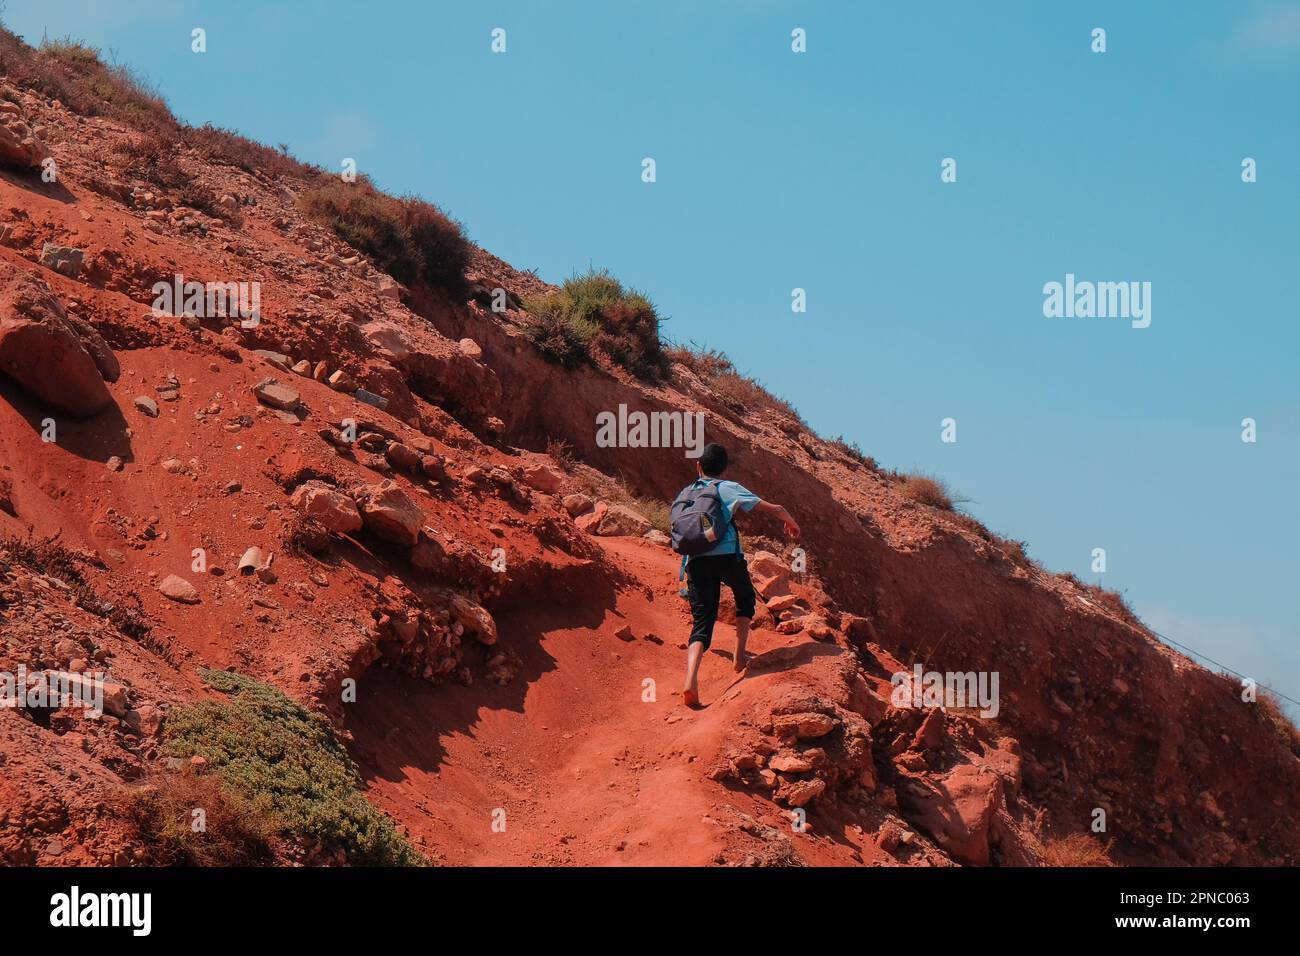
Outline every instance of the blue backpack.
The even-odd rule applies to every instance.
[[[694,482],[682,490],[671,505],[671,544],[674,551],[688,557],[702,554],[714,548],[725,534],[727,525],[730,520],[718,489],[721,479],[712,479],[707,485],[698,488]]]

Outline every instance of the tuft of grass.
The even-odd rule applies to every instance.
[[[1088,834],[1078,833],[1067,837],[1047,842],[1043,847],[1042,858],[1045,865],[1053,867],[1109,867],[1114,865],[1108,855],[1106,847]]]
[[[262,807],[255,806],[229,790],[216,777],[200,775],[187,770],[157,773],[123,791],[119,799],[125,818],[133,826],[152,866],[232,866],[269,865],[275,863],[276,834],[281,822]],[[195,810],[202,810],[202,827],[195,828]]]
[[[393,197],[379,191],[363,176],[351,184],[335,177],[324,177],[318,186],[300,197],[299,204],[305,214],[335,232],[341,239],[372,258],[378,267],[405,285],[423,284],[456,293],[465,289],[464,275],[470,259],[471,247],[461,226],[433,205],[415,197]]]
[[[647,519],[653,528],[667,534],[671,533],[671,504],[658,499],[646,497],[632,497],[619,502]]]
[[[829,444],[841,453],[872,471],[879,471],[877,463],[873,457],[866,455],[857,443],[848,441],[842,435],[830,440]]]
[[[599,353],[643,379],[661,379],[667,374],[670,364],[659,334],[660,318],[652,302],[643,294],[625,287],[606,270],[592,270],[570,276],[560,289],[526,299],[524,305],[529,314],[524,327],[526,333],[547,357],[567,368],[575,368]]]
[[[261,173],[282,178],[294,178],[314,182],[325,174],[320,167],[300,161],[288,154],[287,150],[273,148],[226,129],[209,124],[196,127],[186,127],[183,131],[184,143],[212,162],[235,167],[251,173]]]
[[[1085,590],[1087,599],[1093,603],[1107,610],[1129,624],[1138,627],[1142,626],[1140,619],[1128,603],[1123,594],[1106,589],[1097,584],[1086,583],[1082,585]]]
[[[546,447],[546,454],[552,458],[561,469],[567,473],[572,471],[577,461],[572,446],[565,440],[552,437],[548,441]]]
[[[899,475],[895,483],[895,489],[904,497],[917,503],[947,511],[953,511],[957,502],[948,486],[943,480],[933,476],[918,473]]]
[[[228,790],[257,811],[276,818],[281,836],[342,850],[350,863],[364,865],[422,865],[425,861],[386,817],[366,800],[354,765],[327,721],[270,686],[243,675],[224,671],[202,670],[202,680],[229,699],[202,701],[169,714],[165,735],[167,752],[177,757],[203,756]]]
[[[45,41],[31,56],[26,44],[5,42],[2,51],[6,73],[12,61],[18,73],[14,79],[62,102],[77,113],[107,116],[143,130],[175,132],[179,125],[160,93],[146,78],[122,64],[105,63],[98,49],[69,38]],[[17,40],[5,30],[8,40]]]

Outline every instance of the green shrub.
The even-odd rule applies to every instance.
[[[372,258],[376,266],[406,285],[424,284],[456,293],[464,290],[464,274],[470,260],[471,248],[461,226],[434,206],[415,197],[396,198],[378,191],[364,176],[351,183],[332,177],[325,177],[318,186],[301,197],[300,206],[306,214],[335,232],[341,239]]]
[[[272,687],[242,675],[206,669],[200,673],[206,683],[229,696],[227,701],[202,701],[168,715],[166,737],[168,753],[178,757],[203,756],[228,789],[259,811],[275,815],[286,837],[316,841],[330,849],[342,849],[351,863],[366,865],[417,865],[424,862],[388,819],[365,799],[355,767],[327,721]]]
[[[659,335],[660,318],[650,300],[639,292],[627,289],[605,270],[593,270],[569,277],[558,290],[529,298],[523,303],[529,315],[524,330],[547,357],[569,369],[588,361],[597,352],[641,378],[652,379],[664,377],[670,365]]]

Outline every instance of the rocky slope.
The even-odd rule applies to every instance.
[[[480,250],[470,266],[468,299],[399,284],[298,209],[305,183],[284,172],[250,171],[183,151],[185,172],[240,215],[206,215],[107,157],[139,132],[10,84],[0,95],[0,537],[0,672],[110,673],[105,714],[9,706],[0,719],[0,859],[14,863],[127,865],[150,855],[120,811],[121,790],[172,766],[161,749],[168,711],[205,696],[199,667],[231,668],[273,684],[327,716],[348,744],[374,801],[432,858],[456,863],[1026,865],[1098,858],[1125,864],[1291,864],[1300,860],[1300,760],[1266,707],[1242,701],[1239,686],[1172,651],[1120,608],[1069,578],[1051,575],[969,519],[905,499],[891,478],[777,408],[737,408],[684,364],[653,386],[604,361],[570,371],[547,362],[522,332],[522,299],[547,287]],[[595,416],[619,408],[704,414],[708,438],[728,445],[736,479],[790,509],[804,528],[805,571],[778,549],[752,556],[763,597],[744,677],[731,670],[729,609],[704,668],[704,710],[686,710],[678,697],[688,621],[672,554],[617,497],[670,500],[693,472],[680,451],[600,447]],[[920,663],[925,671],[999,674],[1000,711],[894,705],[890,678]],[[260,322],[154,314],[155,282],[260,282]],[[44,158],[57,162],[57,183],[41,179]],[[58,561],[35,544],[56,539]]]

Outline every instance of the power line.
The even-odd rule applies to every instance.
[[[1253,680],[1246,676],[1204,654],[1177,641],[1147,626],[1148,630],[1164,641],[1200,658],[1231,674],[1243,680]],[[1279,697],[1299,706],[1300,702],[1289,696],[1267,685],[1262,685],[1269,691]]]

